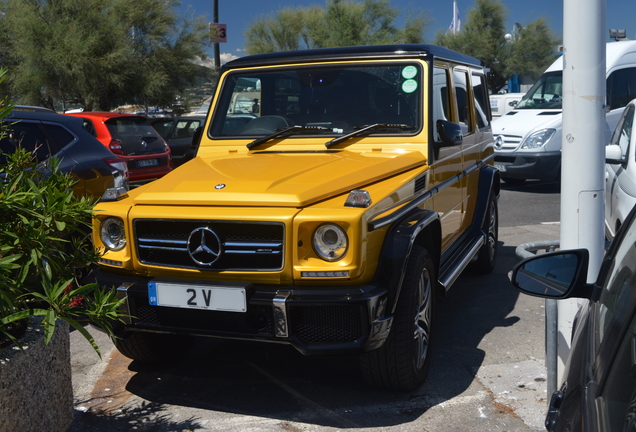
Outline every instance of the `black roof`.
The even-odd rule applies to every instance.
[[[477,66],[484,66],[484,63],[477,59],[439,46],[423,44],[403,44],[399,45],[388,45],[366,46],[344,47],[280,52],[260,54],[242,57],[224,64],[223,69],[229,69],[250,66],[283,64],[297,62],[310,62],[345,59],[367,59],[371,57],[392,58],[427,57],[437,58]]]

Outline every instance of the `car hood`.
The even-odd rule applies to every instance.
[[[197,157],[168,175],[145,186],[134,197],[135,204],[144,205],[209,205],[256,206],[285,206],[302,207],[338,195],[425,164],[427,159],[419,151],[401,152],[370,151],[366,152],[328,151],[274,152],[231,153],[223,157],[205,158]]]
[[[562,120],[562,110],[557,110],[520,109],[522,110],[514,110],[507,114],[492,121],[493,135],[514,135],[522,137],[526,136],[530,132],[548,128],[555,128]]]

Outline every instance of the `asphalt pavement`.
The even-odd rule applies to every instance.
[[[558,222],[500,228],[498,261],[494,272],[486,276],[462,275],[445,298],[438,302],[435,321],[434,350],[429,378],[421,388],[409,393],[389,392],[368,387],[361,378],[355,357],[308,358],[287,346],[201,339],[172,365],[146,366],[123,357],[101,333],[93,330],[103,354],[101,360],[79,333],[71,333],[72,372],[76,417],[67,432],[158,431],[420,431],[428,432],[491,431],[523,432],[544,430],[543,424],[547,403],[544,351],[544,300],[519,294],[508,282],[507,274],[519,259],[515,254],[516,245],[541,240],[553,240],[559,237]]]

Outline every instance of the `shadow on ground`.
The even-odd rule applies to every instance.
[[[418,418],[430,408],[465,392],[474,381],[476,372],[483,363],[485,352],[479,348],[480,341],[495,328],[513,326],[520,318],[511,315],[519,294],[511,287],[506,275],[517,260],[513,247],[504,247],[500,244],[497,267],[492,274],[485,276],[462,275],[446,297],[437,302],[432,364],[428,380],[421,388],[409,393],[389,392],[372,388],[364,383],[355,356],[337,357],[304,357],[289,346],[206,339],[200,339],[173,364],[152,366],[133,361],[127,367],[132,376],[124,386],[135,398],[121,409],[108,412],[76,412],[76,419],[68,432],[87,430],[97,431],[140,430],[197,430],[200,426],[195,418],[172,422],[169,417],[162,414],[169,405],[272,419],[282,422],[299,422],[344,429],[370,427],[378,428],[406,424]],[[141,400],[146,401],[139,407],[130,407]],[[143,429],[150,423],[153,429]]]

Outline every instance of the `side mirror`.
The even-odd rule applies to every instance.
[[[619,145],[611,144],[606,146],[605,151],[606,156],[605,157],[605,162],[608,164],[622,164],[626,161],[623,157],[621,148]]]
[[[582,298],[592,299],[593,285],[586,283],[589,260],[589,253],[587,249],[575,249],[548,253],[535,256],[522,261],[511,272],[511,283],[522,292],[529,295],[551,299]]]
[[[195,130],[193,134],[190,148],[186,152],[185,156],[185,160],[189,160],[195,157],[199,147],[203,132],[203,126],[198,126]]]
[[[458,124],[443,120],[439,119],[441,120],[437,120],[436,125],[438,133],[442,141],[441,146],[452,146],[461,144],[463,141],[463,136],[461,128]]]

